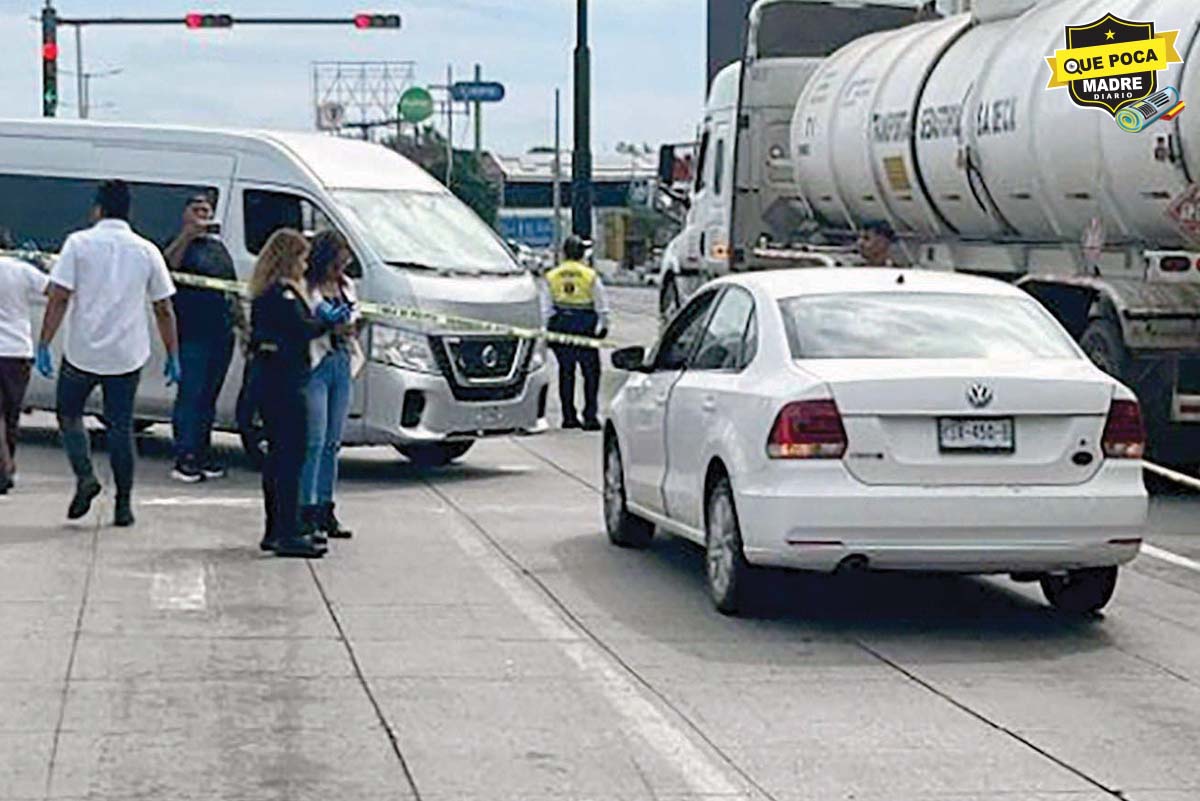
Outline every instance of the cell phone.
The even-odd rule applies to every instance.
[[[219,236],[221,232],[221,226],[219,222],[215,220],[209,220],[204,223],[203,227],[203,231],[206,235]]]

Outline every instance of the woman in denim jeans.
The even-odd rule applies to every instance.
[[[359,316],[357,310],[349,323],[314,341],[312,347],[312,371],[307,387],[307,404],[308,416],[306,454],[302,475],[303,521],[318,543],[327,538],[350,538],[352,533],[342,527],[336,516],[333,495],[337,478],[338,460],[342,434],[349,410],[353,382],[352,365]],[[310,303],[315,306],[326,300],[345,303],[353,307],[356,301],[353,284],[344,271],[354,258],[344,238],[335,231],[325,231],[314,238],[308,260],[306,279],[311,294]]]

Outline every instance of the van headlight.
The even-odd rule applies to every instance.
[[[541,369],[546,363],[547,345],[544,339],[533,339],[532,350],[529,362],[529,371],[533,372]]]
[[[428,337],[413,331],[376,324],[372,327],[370,355],[372,361],[417,372],[440,374]]]

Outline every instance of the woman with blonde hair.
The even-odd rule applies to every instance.
[[[304,464],[307,423],[305,388],[310,374],[310,343],[336,326],[344,324],[350,317],[349,307],[327,301],[310,310],[304,276],[309,246],[303,235],[292,229],[279,229],[268,240],[260,253],[250,285],[252,301],[250,379],[255,386],[270,389],[259,394],[259,408],[266,432],[269,450],[261,473],[267,522],[265,535],[260,547],[281,557],[320,558],[326,549],[300,527],[300,474]]]

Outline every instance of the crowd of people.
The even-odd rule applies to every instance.
[[[262,478],[266,525],[260,548],[282,557],[321,558],[327,551],[328,539],[352,536],[336,518],[334,498],[341,434],[346,420],[353,378],[363,361],[354,289],[344,270],[352,259],[348,245],[335,231],[321,233],[311,241],[295,229],[276,230],[260,252],[250,284],[251,312],[248,326],[236,292],[175,285],[170,271],[235,280],[233,261],[220,239],[211,198],[200,193],[186,201],[180,234],[162,251],[130,228],[131,194],[126,182],[103,181],[96,193],[92,225],[67,237],[48,276],[23,260],[0,256],[0,495],[16,487],[17,428],[32,369],[56,383],[57,419],[65,452],[76,482],[67,511],[68,519],[84,518],[103,489],[94,469],[84,416],[90,397],[99,387],[115,493],[114,526],[134,526],[134,404],[141,375],[152,354],[147,309],[151,312],[166,353],[163,379],[177,390],[173,418],[175,461],[172,477],[190,484],[226,475],[211,446],[216,404],[241,331],[247,343],[249,389],[266,428],[268,447]],[[40,335],[33,336],[33,306],[40,294],[47,298]],[[65,329],[57,366],[53,349],[60,328]],[[0,251],[13,246],[0,231]]]

